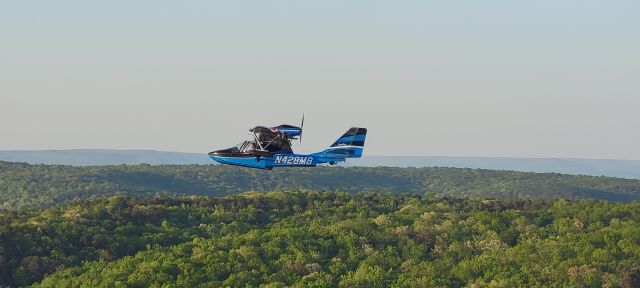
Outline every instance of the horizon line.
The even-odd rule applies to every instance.
[[[550,156],[532,157],[534,156],[471,156],[449,155],[387,155],[363,155],[362,158],[369,157],[401,157],[405,158],[416,157],[450,158],[481,158],[488,159],[486,158],[509,159],[527,159],[550,160],[557,159],[580,160],[621,161],[640,161],[640,159],[601,158],[588,158],[572,157]],[[198,152],[174,151],[168,150],[146,149],[133,149],[111,148],[68,148],[64,149],[0,149],[0,152],[43,152],[47,151],[51,152],[58,151],[99,151],[142,152],[142,151],[149,152],[171,153],[192,154],[202,154]],[[206,155],[206,151],[201,153]]]

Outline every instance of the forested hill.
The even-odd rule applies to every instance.
[[[502,157],[472,157],[450,156],[374,156],[366,155],[362,158],[352,159],[341,165],[345,166],[368,167],[384,166],[389,167],[443,167],[472,168],[496,170],[507,170],[544,173],[557,173],[578,175],[605,176],[633,179],[640,179],[640,160],[600,159],[556,158],[524,158]],[[84,166],[117,165],[123,164],[132,165],[140,164],[163,165],[207,165],[214,162],[204,153],[193,153],[147,150],[78,149],[68,150],[0,150],[0,161],[15,162],[23,162],[31,164],[65,165]]]
[[[138,198],[122,196],[63,204],[43,210],[0,210],[0,286],[73,287],[442,287],[640,287],[640,202],[616,203],[591,200],[546,202],[523,200],[492,201],[383,194],[359,194],[308,192],[255,192],[217,198],[192,196]]]
[[[618,201],[628,201],[640,199],[640,180],[634,180],[604,177],[566,175],[551,173],[537,173],[451,168],[326,167],[278,169],[267,171],[218,165],[130,165],[81,167],[0,162],[0,207],[11,209],[25,207],[47,207],[56,203],[96,196],[119,194],[134,195],[201,195],[218,196],[250,191],[265,191],[299,189],[350,192],[384,192],[457,197],[547,199],[565,198],[569,199],[588,198]]]

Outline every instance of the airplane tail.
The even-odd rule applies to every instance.
[[[322,162],[330,162],[343,161],[347,158],[360,158],[362,155],[366,137],[367,129],[363,128],[355,127],[351,128],[339,138],[327,149],[314,155],[327,159]]]

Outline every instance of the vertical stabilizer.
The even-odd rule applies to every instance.
[[[322,158],[322,162],[334,162],[343,161],[347,158],[360,158],[362,155],[366,137],[367,129],[365,128],[354,127],[350,129],[339,138],[327,149],[314,155]]]

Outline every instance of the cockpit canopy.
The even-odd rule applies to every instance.
[[[291,140],[301,135],[302,129],[298,127],[290,125],[280,125],[280,126],[269,128],[270,127],[257,126],[248,130],[253,133],[253,139],[245,141],[233,147],[212,152],[222,155],[237,156],[244,154],[270,155],[278,153],[293,153],[291,146]]]
[[[249,130],[254,133],[254,141],[251,141],[255,147],[253,149],[264,150],[271,152],[277,152],[282,151],[292,153],[290,138],[285,133],[277,131],[273,129],[261,126],[257,126]]]

